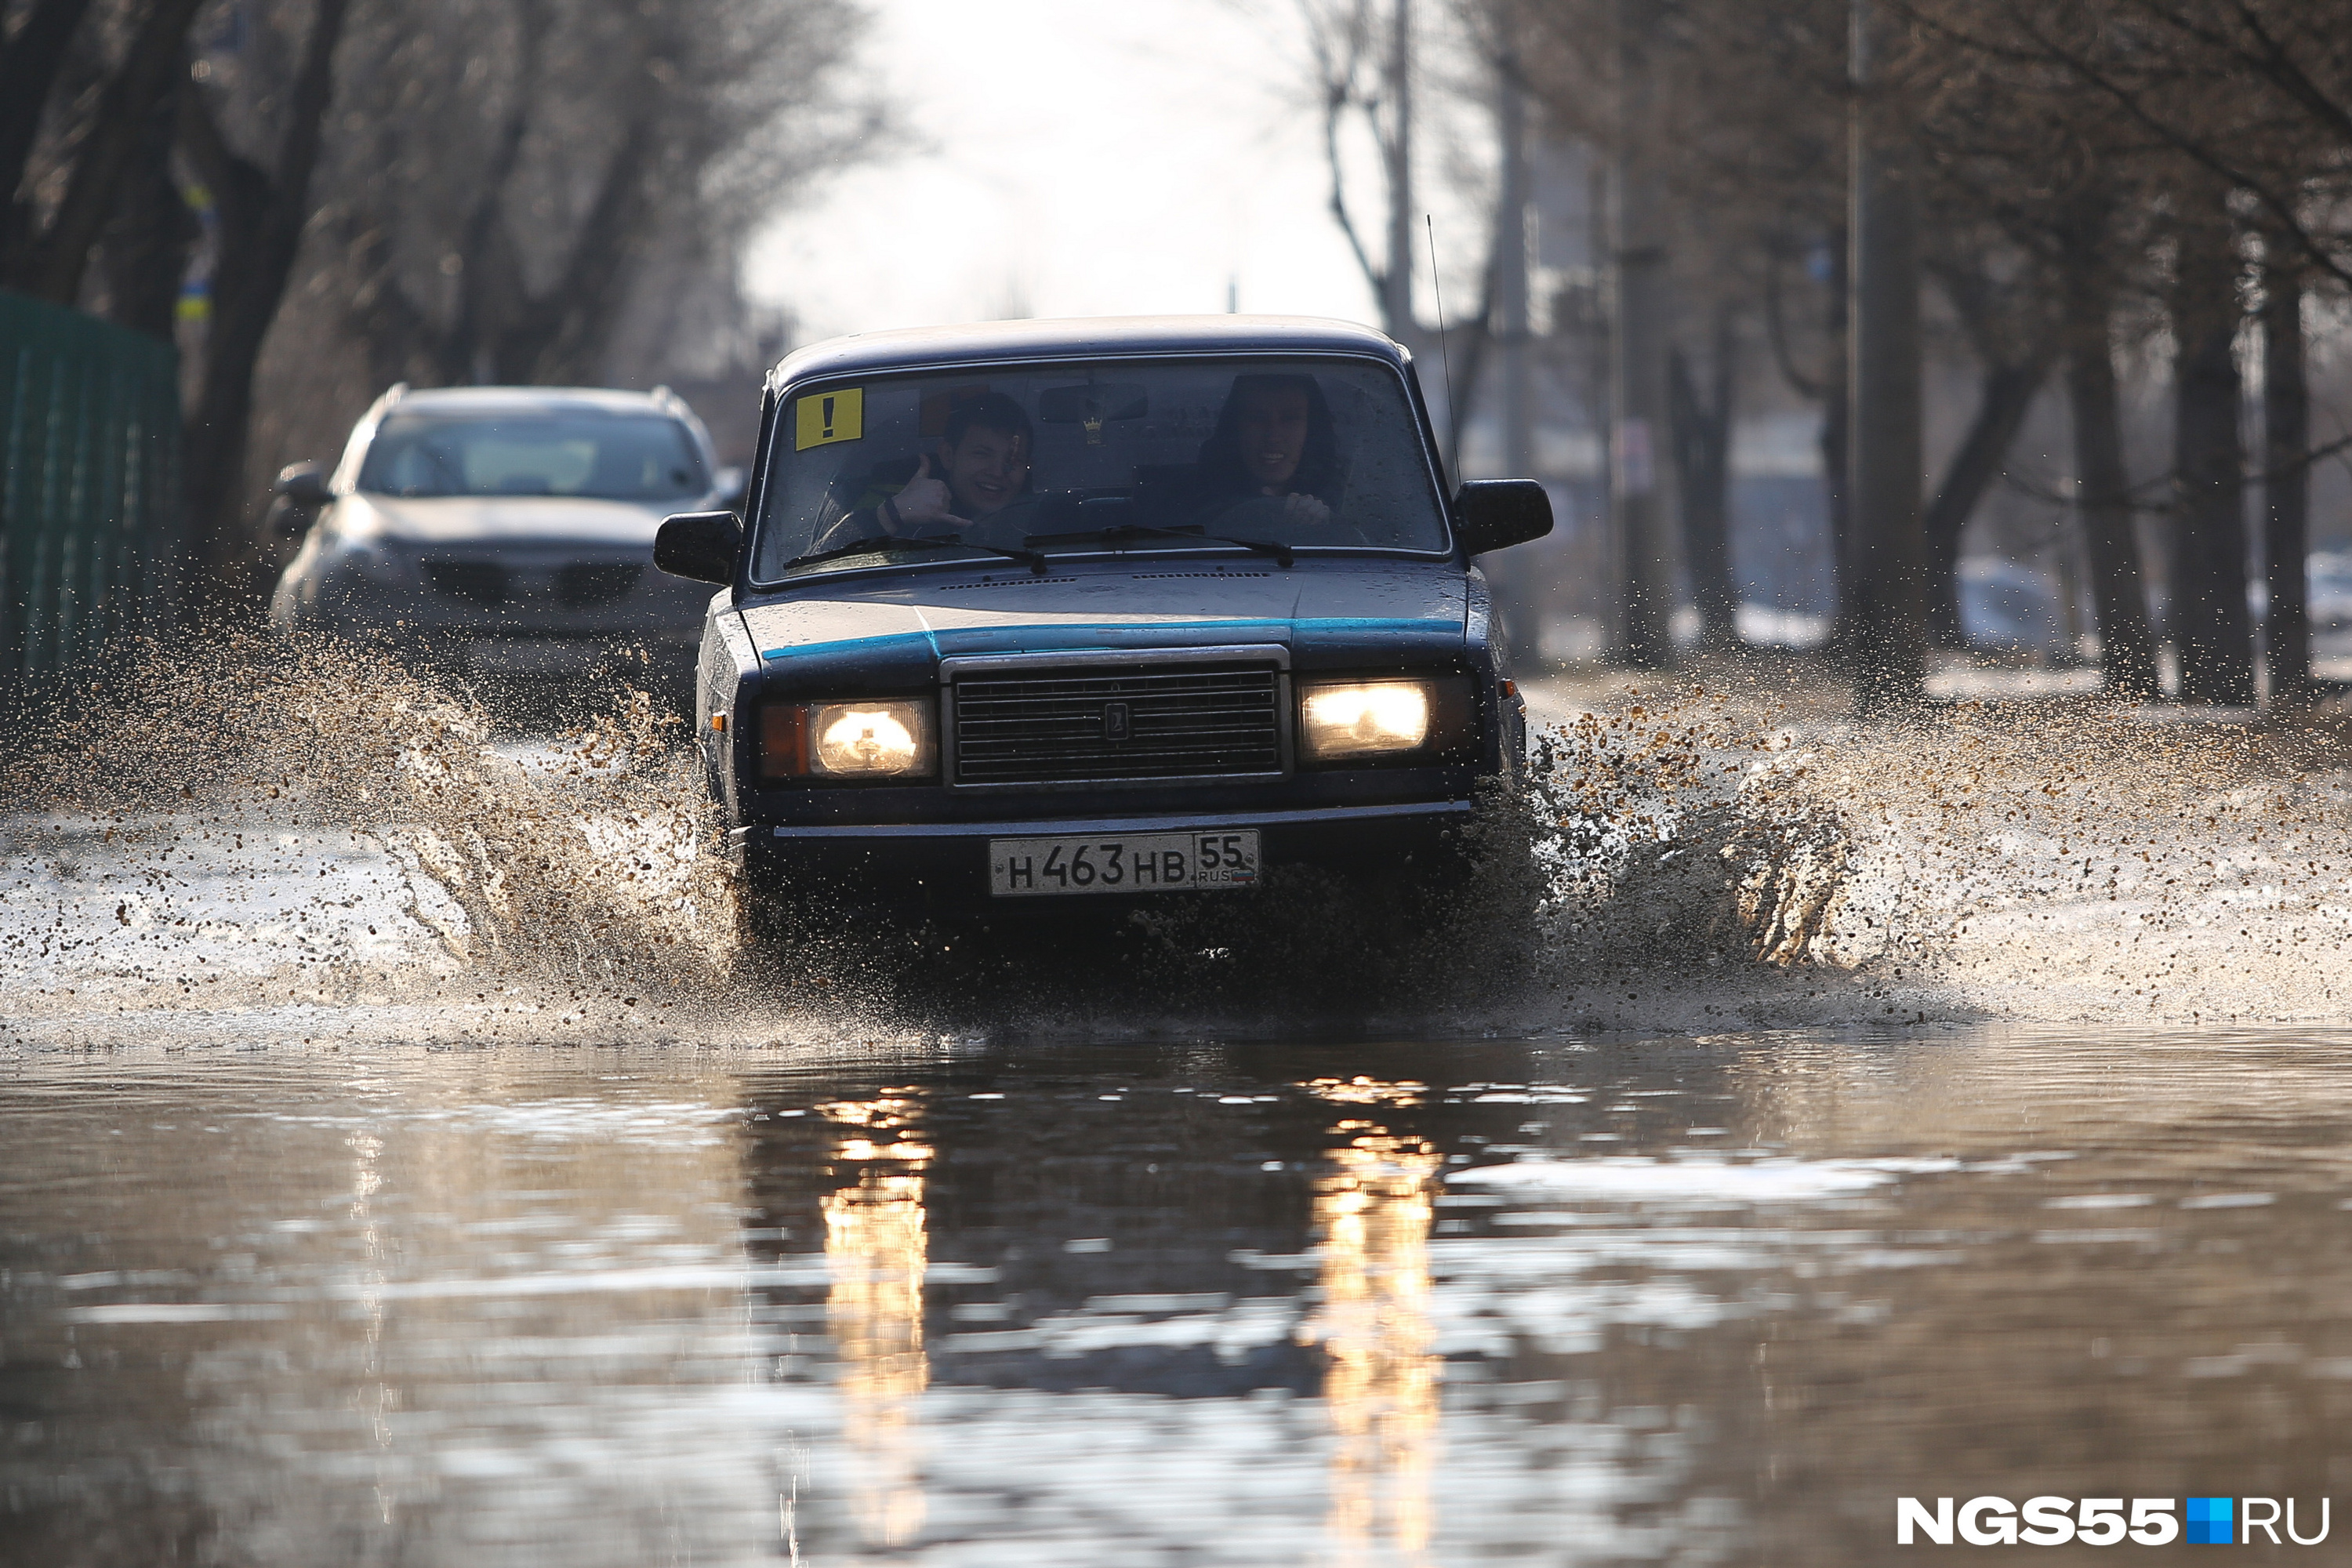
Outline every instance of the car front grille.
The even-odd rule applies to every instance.
[[[1096,781],[1210,778],[1280,773],[1283,763],[1278,675],[1266,666],[1229,664],[974,676],[958,681],[953,689],[954,777],[961,784],[1043,784]]]
[[[496,607],[505,605],[513,595],[509,572],[501,564],[492,562],[457,559],[425,560],[422,565],[428,579],[441,594],[485,607]]]
[[[600,609],[623,602],[639,586],[645,564],[632,560],[573,561],[551,567],[541,561],[525,560],[519,563],[476,558],[444,556],[425,558],[421,563],[428,582],[441,595],[481,608],[499,609],[546,603],[551,595],[554,604],[569,610]]]

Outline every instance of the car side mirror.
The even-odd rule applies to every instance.
[[[721,584],[732,583],[742,542],[742,524],[732,511],[677,513],[665,519],[657,531],[654,549],[654,563],[663,572],[689,580]]]
[[[1545,537],[1553,529],[1553,514],[1548,493],[1539,482],[1529,479],[1465,480],[1455,496],[1454,507],[1456,541],[1467,554],[1474,556]]]
[[[329,487],[329,475],[325,466],[316,462],[301,462],[286,467],[278,473],[273,486],[274,493],[286,499],[298,508],[314,511],[331,504],[334,498]]]

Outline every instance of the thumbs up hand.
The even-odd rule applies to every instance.
[[[884,521],[888,524],[894,512],[897,525],[888,530],[895,533],[910,533],[919,526],[926,527],[944,523],[957,529],[971,526],[969,521],[953,513],[951,492],[944,479],[935,474],[933,458],[927,453],[919,458],[917,472],[891,500]]]

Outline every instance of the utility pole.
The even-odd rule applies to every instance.
[[[1666,527],[1670,466],[1658,461],[1668,428],[1667,285],[1662,184],[1656,169],[1662,131],[1653,66],[1657,0],[1617,0],[1618,110],[1609,216],[1612,277],[1612,371],[1613,420],[1609,467],[1620,607],[1614,658],[1635,668],[1664,668],[1673,663],[1670,621],[1675,588],[1674,558]]]
[[[1507,40],[1498,68],[1498,138],[1501,143],[1501,177],[1495,240],[1495,275],[1492,316],[1499,363],[1503,473],[1513,478],[1535,477],[1534,416],[1529,358],[1530,326],[1528,214],[1530,179],[1528,152],[1527,96],[1520,76],[1514,40]]]
[[[1866,715],[1917,700],[1923,696],[1927,637],[1926,619],[1919,245],[1916,201],[1906,142],[1885,123],[1885,110],[1874,92],[1874,0],[1851,0],[1850,62],[1854,91],[1851,118],[1851,434],[1848,455],[1851,524],[1841,586],[1857,711]]]
[[[1387,260],[1381,305],[1386,331],[1393,338],[1412,347],[1415,325],[1412,304],[1413,262],[1416,235],[1411,155],[1412,105],[1411,100],[1412,0],[1395,0],[1386,88],[1391,116],[1386,170],[1389,202]]]

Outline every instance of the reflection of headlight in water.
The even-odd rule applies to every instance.
[[[1361,1550],[1385,1541],[1408,1557],[1425,1550],[1431,1531],[1429,1487],[1440,1415],[1434,1329],[1431,1320],[1428,1239],[1433,1215],[1432,1188],[1442,1157],[1421,1140],[1394,1137],[1370,1122],[1349,1120],[1334,1130],[1354,1135],[1348,1146],[1328,1152],[1328,1169],[1316,1181],[1315,1217],[1321,1240],[1323,1300],[1304,1335],[1321,1343],[1328,1360],[1322,1394],[1337,1440],[1331,1455],[1331,1532]]]
[[[831,1281],[826,1325],[841,1366],[838,1380],[845,1443],[853,1458],[853,1506],[868,1546],[893,1547],[907,1543],[922,1527],[927,1510],[920,1477],[919,1403],[928,1384],[928,1358],[924,1342],[923,1293],[929,1258],[924,1167],[932,1152],[908,1134],[901,1113],[910,1102],[887,1099],[824,1107],[830,1120],[877,1132],[895,1131],[894,1143],[862,1135],[845,1138],[836,1145],[835,1159],[861,1166],[856,1184],[824,1197],[824,1250]]]
[[[1396,681],[1308,686],[1301,704],[1301,742],[1309,757],[1325,758],[1412,750],[1424,743],[1430,730],[1430,702],[1427,689],[1420,682]]]

